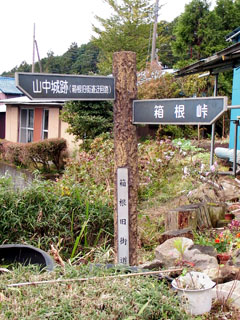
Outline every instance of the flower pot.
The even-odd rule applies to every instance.
[[[181,276],[176,279],[172,281],[172,287],[176,289],[181,300],[184,308],[186,312],[192,315],[198,315],[203,314],[210,311],[212,306],[212,294],[213,296],[212,289],[216,283],[211,280],[208,276],[200,272],[196,272],[192,271],[187,274],[183,277]],[[185,277],[188,281],[193,279],[196,285],[196,289],[192,288],[191,289],[179,287],[179,281],[185,281]],[[191,278],[190,276],[191,273]]]
[[[217,259],[219,264],[223,264],[225,265],[231,257],[231,255],[229,253],[225,252],[223,253],[221,253],[217,254]]]
[[[230,221],[234,219],[234,214],[230,213],[226,213],[225,216],[225,220]]]

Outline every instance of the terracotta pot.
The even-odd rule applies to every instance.
[[[224,264],[224,266],[227,262],[231,257],[232,256],[228,253],[220,253],[218,254],[217,255],[217,259],[219,263],[220,264]]]
[[[228,213],[226,214],[225,215],[225,220],[228,220],[229,221],[234,219],[234,214]]]

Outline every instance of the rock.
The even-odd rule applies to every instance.
[[[221,268],[220,269],[220,276],[222,281],[220,282],[223,283],[228,282],[234,280],[240,280],[240,272],[239,274],[240,269],[234,266],[233,266],[226,265]]]
[[[214,268],[206,268],[206,269],[202,271],[209,276],[212,280],[219,284],[221,283],[225,283],[234,280],[240,280],[239,268],[234,267],[224,265],[226,266]]]
[[[209,267],[204,270],[202,272],[209,276],[210,279],[211,277],[211,280],[217,283],[223,283],[220,280],[220,271],[219,267],[209,268]]]
[[[165,267],[170,267],[175,265],[179,262],[186,262],[194,265],[194,267],[200,271],[204,270],[207,268],[218,268],[218,263],[214,249],[209,248],[207,245],[205,250],[203,247],[205,246],[196,246],[195,248],[193,241],[190,239],[182,237],[175,238],[169,239],[162,244],[156,248],[155,253],[156,259]],[[182,259],[179,251],[175,247],[173,242],[177,239],[181,239],[182,244],[185,248],[184,253]],[[210,255],[205,253],[205,252],[210,253]]]
[[[203,183],[196,189],[190,192],[188,195],[189,202],[194,203],[199,202],[203,202],[212,203],[219,202],[220,195],[220,191],[213,186],[207,183]]]
[[[217,259],[213,256],[209,256],[211,255],[201,253],[198,249],[192,249],[190,250],[186,250],[186,252],[184,256],[186,259],[188,261],[194,264],[194,268],[198,270],[199,271],[203,271],[207,268],[216,268],[218,267],[218,263]]]
[[[182,242],[183,247],[185,247],[184,255],[188,248],[193,245],[193,241],[190,239],[182,237],[174,237],[176,238],[169,239],[155,249],[155,255],[156,259],[160,261],[164,267],[169,267],[174,266],[179,259],[180,259],[180,255],[179,251],[175,248],[174,243],[175,240],[180,239]]]
[[[197,249],[200,253],[215,257],[215,258],[217,257],[217,253],[216,249],[212,246],[207,246],[196,244],[193,245],[188,249],[191,250]]]
[[[144,264],[138,266],[139,268],[144,269],[149,269],[149,270],[162,268],[163,265],[159,260],[155,259],[154,260],[149,262],[149,261],[144,263]]]
[[[236,280],[235,281],[231,281],[223,284],[219,284],[212,290],[213,294],[213,298],[214,298],[224,302],[222,303],[227,303],[226,299],[229,299],[229,302],[234,306],[238,308],[240,308],[240,281]],[[231,290],[233,292],[230,294]]]
[[[240,249],[236,250],[235,252],[233,252],[231,257],[227,263],[227,265],[231,266],[240,267]]]
[[[223,200],[224,201],[238,201],[240,197],[239,195],[240,193],[240,185],[233,179],[229,177],[221,177],[223,178],[219,179],[219,182],[222,188],[221,193],[221,197]]]
[[[193,232],[191,228],[184,228],[186,229],[173,230],[167,231],[161,234],[161,235],[159,239],[159,243],[161,244],[165,242],[167,240],[176,237],[184,237],[193,240],[194,237]]]

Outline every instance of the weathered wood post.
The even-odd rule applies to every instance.
[[[136,127],[132,123],[132,101],[136,99],[137,93],[136,58],[136,53],[123,51],[114,53],[113,60],[113,75],[115,78],[115,91],[116,97],[114,105],[114,138],[115,160],[115,170],[114,168],[115,182],[114,211],[114,243],[116,256],[115,257],[116,262],[126,264],[137,265],[137,209],[138,175],[137,146],[137,142]],[[127,199],[119,199],[121,196],[121,190],[118,190],[119,179],[124,182],[128,189]],[[129,262],[127,257],[119,257],[120,246],[128,246],[129,254]],[[119,219],[119,212],[123,209],[128,212],[128,219]],[[124,223],[128,223],[129,238],[126,237],[125,230],[120,228],[121,222],[124,229]],[[127,176],[127,182],[119,174],[120,171]],[[119,234],[123,232],[123,237]]]

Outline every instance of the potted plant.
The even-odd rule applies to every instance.
[[[233,214],[229,212],[228,212],[226,213],[225,214],[225,220],[226,220],[230,221],[234,219],[234,214]]]
[[[212,304],[212,293],[211,289],[217,284],[211,280],[208,276],[203,273],[199,272],[192,271],[185,274],[187,275],[182,275],[172,281],[172,285],[174,289],[176,289],[180,298],[183,303],[183,306],[186,312],[192,315],[199,315],[210,311]]]
[[[232,236],[231,232],[229,230],[225,230],[216,236],[214,240],[214,246],[218,252],[217,257],[219,264],[226,264],[228,260],[229,260],[231,256],[232,246],[233,245]]]

